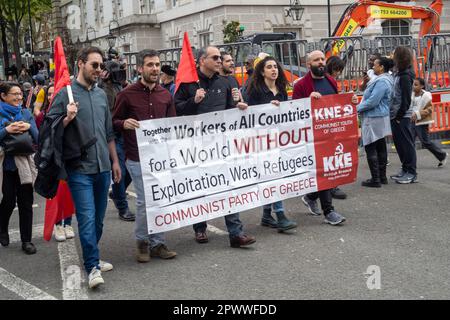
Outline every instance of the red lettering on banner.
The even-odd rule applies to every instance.
[[[293,193],[297,192],[316,187],[316,180],[313,176],[309,178],[287,183],[279,185],[280,194],[284,195],[285,194]]]
[[[356,178],[358,162],[358,129],[356,115],[356,106],[351,104],[351,99],[353,94],[343,94],[322,96],[320,99],[312,99],[311,104],[313,119],[313,125],[314,143],[316,159],[316,170],[318,190],[326,190],[341,185],[354,182]]]
[[[311,127],[304,127],[306,128],[301,128],[277,132],[276,131],[261,135],[254,136],[234,139],[234,144],[239,154],[245,153],[245,154],[265,151],[278,148],[281,146],[302,144],[300,143],[304,142],[308,142],[310,138],[309,134],[309,130],[311,130]]]
[[[239,206],[254,202],[259,200],[259,196],[258,192],[251,191],[246,193],[234,196],[229,197],[228,199],[228,203],[231,209],[232,208],[236,206]]]
[[[185,208],[179,208],[178,210],[168,213],[160,214],[155,216],[154,220],[156,226],[160,227],[164,225],[168,225],[186,220],[200,216],[213,214],[220,211],[223,211],[225,207],[225,199],[220,199],[212,201]]]

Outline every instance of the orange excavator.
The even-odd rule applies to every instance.
[[[432,91],[436,122],[430,129],[431,132],[445,131],[450,130],[450,92],[448,89],[450,85],[449,70],[445,70],[449,64],[447,53],[440,54],[441,61],[436,61],[434,49],[437,43],[435,42],[441,35],[448,38],[449,34],[439,34],[440,30],[440,19],[443,7],[443,0],[434,0],[428,7],[401,5],[391,1],[360,0],[347,7],[335,29],[330,40],[325,50],[327,57],[340,54],[346,44],[345,38],[355,35],[356,30],[361,35],[364,29],[374,22],[375,19],[414,19],[421,20],[421,24],[418,36],[419,38],[417,52],[425,63],[421,64],[422,71],[417,68],[419,64],[414,63],[417,74],[426,75],[425,77],[433,91]],[[431,69],[435,61],[439,66],[440,72],[432,71]],[[354,86],[351,82],[345,81],[342,85],[347,87]],[[345,48],[350,52],[346,52],[345,55],[351,55],[352,48]],[[429,68],[428,70],[422,68]]]
[[[376,19],[418,19],[422,20],[418,38],[421,38],[427,34],[435,34],[440,32],[440,18],[443,6],[442,0],[434,0],[429,7],[411,6],[394,4],[395,1],[387,1],[360,0],[350,5],[349,5],[343,14],[332,35],[334,37],[347,37],[353,35],[358,28],[360,33]],[[343,46],[345,40],[339,40],[334,43],[332,50],[332,54],[338,54]]]

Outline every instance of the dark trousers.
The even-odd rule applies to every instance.
[[[32,184],[27,184],[21,185],[18,170],[14,171],[3,171],[3,182],[2,189],[3,197],[0,206],[0,233],[7,233],[8,231],[9,221],[17,202],[19,217],[20,233],[22,242],[31,242],[32,236],[33,210],[32,211],[33,199],[33,189]]]
[[[421,142],[423,147],[427,149],[436,157],[438,161],[442,161],[444,160],[446,156],[446,152],[439,148],[435,143],[430,140],[429,133],[429,126],[427,125],[415,125],[414,128],[414,132],[415,136],[417,136]]]
[[[386,176],[387,154],[387,149],[385,137],[365,146],[366,155],[369,165],[373,179],[379,177],[383,178]],[[373,170],[377,170],[379,172],[372,172]]]
[[[327,189],[329,190],[323,190],[321,191],[308,194],[307,197],[311,200],[315,201],[319,198],[320,199],[321,207],[325,215],[334,210],[334,208],[332,205],[332,198],[331,189]]]
[[[413,131],[413,127],[414,125],[409,118],[403,118],[399,124],[396,120],[391,120],[392,137],[398,154],[401,162],[403,171],[407,172],[411,174],[416,175],[416,164],[417,160],[415,146],[414,141],[415,139]]]
[[[116,149],[122,174],[121,180],[117,183],[112,183],[112,198],[114,203],[116,207],[119,211],[119,213],[124,213],[128,208],[128,203],[126,195],[126,191],[128,187],[132,181],[131,177],[126,167],[125,162],[126,158],[125,157],[123,137],[121,136],[115,138],[116,145]]]

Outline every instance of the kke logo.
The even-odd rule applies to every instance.
[[[321,108],[314,110],[316,120],[326,120],[345,117],[350,116],[353,114],[353,107],[350,105],[345,105],[343,106],[334,106]]]
[[[339,143],[335,150],[335,152],[334,156],[329,157],[325,157],[323,158],[324,170],[326,172],[335,171],[340,169],[344,169],[352,167],[352,157],[351,152],[347,153],[344,152],[344,147],[342,143]]]

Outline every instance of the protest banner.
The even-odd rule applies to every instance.
[[[327,95],[319,99],[304,99],[282,102],[279,107],[269,104],[253,106],[244,111],[235,109],[192,116],[140,121],[140,128],[136,130],[144,186],[149,234],[163,232],[233,213],[245,211],[262,205],[353,182],[356,178],[358,159],[358,128],[355,104],[351,105],[352,94]]]

